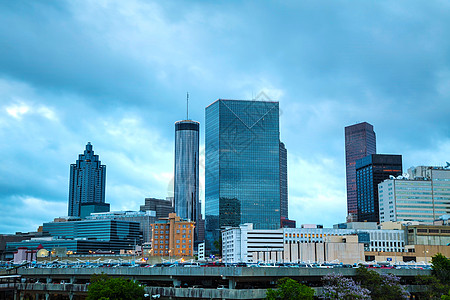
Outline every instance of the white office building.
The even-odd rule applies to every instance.
[[[400,177],[386,180],[378,185],[379,193],[379,210],[380,222],[395,221],[417,221],[426,224],[433,224],[433,221],[446,214],[450,214],[450,170],[442,167],[432,167],[420,166],[408,170],[409,178]]]
[[[283,229],[271,230],[254,230],[251,223],[241,224],[239,227],[228,228],[222,231],[222,257],[223,261],[228,263],[247,262],[253,262],[253,252],[265,252],[275,257],[280,256],[283,251]]]
[[[405,230],[359,229],[315,228],[284,228],[276,230],[254,230],[252,224],[243,224],[238,227],[231,227],[222,231],[222,253],[223,261],[229,263],[245,262],[252,263],[263,260],[264,261],[279,262],[286,261],[286,257],[295,257],[301,260],[305,260],[302,258],[319,257],[308,252],[326,251],[323,245],[333,237],[342,236],[357,236],[357,242],[363,244],[363,251],[405,252]]]

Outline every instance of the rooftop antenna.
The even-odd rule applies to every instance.
[[[188,109],[189,98],[189,94],[187,91],[187,116],[186,120],[189,120],[188,114],[189,110]]]

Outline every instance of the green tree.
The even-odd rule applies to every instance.
[[[409,294],[406,290],[400,283],[400,278],[395,276],[391,274],[380,274],[373,270],[369,270],[362,266],[357,269],[357,281],[360,282],[362,287],[368,289],[373,299],[388,300],[407,299],[409,298]]]
[[[450,259],[446,257],[440,253],[438,253],[432,257],[431,264],[432,262],[432,273],[440,282],[444,284],[448,284],[450,281]]]
[[[416,281],[419,285],[426,287],[426,291],[419,294],[424,296],[428,299],[446,299],[448,293],[450,289],[450,259],[439,253],[432,257],[432,276],[417,276]]]
[[[127,300],[144,299],[144,287],[135,281],[121,278],[111,278],[106,275],[102,273],[103,274],[95,274],[91,276],[90,284],[88,290],[88,295],[87,300]]]
[[[419,294],[423,295],[425,299],[441,299],[441,296],[447,292],[449,288],[449,286],[441,283],[435,276],[427,276],[421,275],[416,277],[416,283],[419,285],[426,287],[426,291]]]
[[[448,295],[443,295],[441,296],[441,300],[450,300],[450,289]]]
[[[271,300],[279,300],[277,299],[288,300],[301,299],[312,300],[314,296],[314,290],[306,285],[301,284],[294,280],[286,277],[279,280],[277,284],[277,288],[275,290],[271,289],[267,289],[266,299]]]

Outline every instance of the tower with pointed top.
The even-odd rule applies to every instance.
[[[68,212],[68,216],[75,216],[83,218],[93,212],[100,212],[109,211],[109,204],[105,203],[106,171],[106,166],[102,165],[98,155],[94,154],[93,148],[90,142],[88,142],[83,154],[80,154],[78,159],[75,164],[70,165],[69,197]]]
[[[205,138],[205,213],[207,246],[220,238],[220,230],[228,226],[238,226],[245,223],[253,223],[255,229],[280,229],[281,210],[280,173],[280,142],[279,119],[279,102],[270,101],[225,100],[220,99],[206,107]]]

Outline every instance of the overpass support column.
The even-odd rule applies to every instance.
[[[177,279],[173,279],[173,286],[176,287],[181,287],[181,280]]]
[[[48,293],[45,294],[45,299],[48,300],[50,299],[50,294]]]
[[[228,278],[228,284],[229,282],[228,287],[230,289],[235,289],[236,287],[236,280],[233,278]]]

